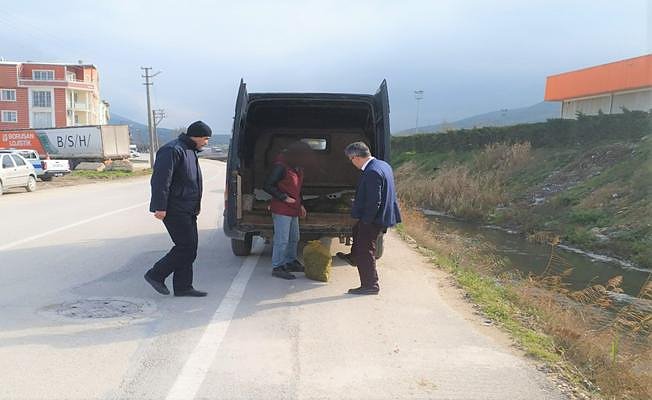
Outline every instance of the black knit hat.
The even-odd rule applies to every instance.
[[[192,137],[212,137],[212,130],[208,125],[201,121],[196,121],[190,125],[187,129],[186,135]]]

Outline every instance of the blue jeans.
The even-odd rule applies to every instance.
[[[292,262],[297,259],[297,250],[299,238],[299,226],[298,217],[293,217],[272,213],[274,229],[272,259],[272,267],[279,267]]]

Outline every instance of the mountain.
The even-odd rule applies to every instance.
[[[128,125],[130,131],[132,143],[141,146],[146,146],[149,144],[148,133],[148,128],[146,124],[143,124],[117,114],[111,112],[109,123],[119,125]],[[179,133],[178,129],[160,128],[156,129],[159,136],[159,142],[162,144],[167,142],[177,137]],[[210,141],[210,145],[221,145],[228,144],[230,139],[230,135],[213,135]]]
[[[560,103],[541,102],[531,106],[512,109],[503,109],[491,112],[481,114],[458,120],[450,123],[442,123],[434,125],[419,127],[419,133],[426,133],[443,132],[448,130],[489,126],[505,126],[526,123],[543,122],[549,119],[560,118]],[[407,129],[393,134],[399,136],[411,135],[415,133],[415,129]]]

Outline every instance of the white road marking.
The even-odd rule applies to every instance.
[[[105,213],[97,215],[93,217],[78,221],[74,223],[62,226],[58,228],[12,242],[0,246],[0,251],[2,251],[19,245],[45,237],[50,235],[100,219],[126,211],[140,207],[142,207],[150,202],[142,202],[137,204]]]
[[[187,400],[194,399],[210,368],[217,354],[219,348],[225,336],[236,309],[240,302],[253,271],[260,257],[260,252],[258,251],[246,258],[215,313],[206,328],[199,342],[188,358],[167,396],[166,400]]]

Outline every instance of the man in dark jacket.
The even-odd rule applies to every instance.
[[[160,148],[157,153],[151,181],[151,194],[150,210],[158,220],[162,220],[174,244],[171,250],[162,258],[145,274],[145,279],[158,292],[166,295],[170,293],[164,282],[169,275],[173,273],[173,287],[175,296],[204,297],[207,293],[193,288],[193,263],[196,257],[198,244],[197,217],[200,211],[202,192],[202,177],[197,155],[207,143],[212,131],[205,123],[198,121],[189,126],[186,133]]]
[[[359,179],[352,210],[352,217],[358,220],[353,229],[353,244],[351,254],[353,260],[357,266],[361,283],[360,287],[348,290],[350,294],[378,294],[380,290],[375,260],[376,242],[378,236],[386,232],[388,228],[394,226],[401,221],[394,185],[393,171],[390,165],[384,161],[373,158],[368,147],[364,142],[355,142],[345,147],[345,154],[356,167],[362,171]]]
[[[278,155],[273,164],[272,169],[265,182],[263,189],[272,196],[270,208],[272,213],[274,231],[272,255],[272,275],[281,278],[291,280],[297,277],[291,272],[304,272],[304,267],[297,259],[297,249],[299,238],[299,217],[306,216],[306,211],[302,204],[301,192],[303,183],[303,166],[307,157],[311,150],[309,145],[300,141],[294,143]]]

